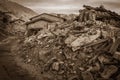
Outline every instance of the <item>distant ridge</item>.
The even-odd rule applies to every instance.
[[[0,0],[0,11],[7,12],[11,12],[15,17],[20,18],[26,21],[27,20],[32,17],[38,14],[36,13],[32,10],[21,5],[15,2],[14,2],[7,0]]]

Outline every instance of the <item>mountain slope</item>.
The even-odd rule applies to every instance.
[[[27,20],[31,17],[35,15],[37,15],[37,13],[36,13],[30,9],[23,6],[14,2],[6,0],[0,0],[0,11],[7,12],[11,12],[14,16],[18,18],[22,18],[23,20]]]

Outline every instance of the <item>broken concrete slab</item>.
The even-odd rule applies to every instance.
[[[100,32],[101,31],[97,30],[97,34],[93,35],[84,35],[80,36],[75,40],[71,43],[71,45],[74,52],[76,50],[79,49],[79,47],[80,47],[89,43],[90,43],[96,39],[100,36]]]
[[[73,35],[69,35],[69,37],[65,39],[65,42],[69,47],[70,45],[77,37],[76,37]]]

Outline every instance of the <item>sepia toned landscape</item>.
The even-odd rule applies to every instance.
[[[101,4],[102,0],[97,2],[96,0],[96,5],[92,5],[93,3],[88,0],[88,2],[82,1],[79,3],[77,3],[81,1],[66,0],[61,2],[57,0],[52,0],[55,2],[49,2],[51,1],[46,0],[46,5],[43,0],[34,0],[36,1],[30,0],[26,1],[14,0],[1,0],[0,3],[0,80],[120,80],[120,17],[119,10],[120,6],[114,3],[120,3],[118,0],[113,1],[113,6],[111,5],[106,5],[105,1],[108,1],[110,3],[108,0],[103,1],[103,4]],[[55,5],[52,6],[50,5],[51,3]],[[71,3],[71,7],[69,7],[70,5]],[[37,4],[38,2],[39,6]],[[36,6],[35,5],[36,2]]]

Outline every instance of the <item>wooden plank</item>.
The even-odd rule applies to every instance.
[[[83,46],[88,47],[89,47],[100,44],[104,42],[108,41],[108,37],[107,39],[100,40],[96,42],[85,45]]]

